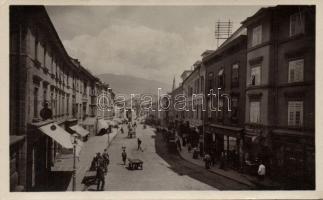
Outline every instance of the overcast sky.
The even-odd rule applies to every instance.
[[[71,56],[80,60],[83,66],[91,71],[94,75],[105,73],[123,74],[171,83],[175,74],[178,85],[180,75],[183,70],[190,69],[193,63],[201,58],[201,53],[208,49],[216,49],[216,42],[214,34],[216,21],[226,21],[230,20],[234,22],[234,29],[237,29],[245,18],[254,14],[261,7],[257,6],[46,6],[48,13],[67,51]]]

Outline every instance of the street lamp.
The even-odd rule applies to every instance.
[[[73,146],[73,184],[72,191],[75,191],[76,185],[76,153],[77,137],[78,136],[75,132],[72,136],[73,136],[73,144],[72,142]]]

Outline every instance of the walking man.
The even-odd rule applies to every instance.
[[[138,149],[136,150],[141,150],[143,153],[143,149],[141,148],[141,144],[142,142],[138,137],[137,141],[138,145]]]
[[[105,180],[105,173],[106,173],[103,159],[101,156],[97,161],[97,172],[96,176],[97,180],[97,191],[102,191],[104,190]]]
[[[126,149],[123,149],[122,154],[122,160],[124,164],[125,166],[126,164],[127,154],[125,150]]]
[[[102,155],[103,160],[106,173],[108,171],[109,159],[109,155],[107,149],[104,149],[104,151]]]

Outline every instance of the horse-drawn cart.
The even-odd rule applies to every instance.
[[[130,159],[129,157],[128,162],[128,169],[132,170],[137,169],[138,171],[139,167],[142,171],[143,169],[143,161],[139,159]]]

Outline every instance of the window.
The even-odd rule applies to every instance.
[[[47,100],[47,86],[43,88],[43,102],[44,104]]]
[[[43,64],[44,68],[47,68],[47,64],[49,63],[46,63],[46,55],[47,53],[46,44],[44,45],[43,58]]]
[[[218,75],[218,84],[219,88],[222,88],[223,89],[225,85],[224,74],[224,69],[220,69],[222,70],[219,70]]]
[[[303,102],[301,101],[289,101],[288,104],[288,125],[291,126],[302,126],[303,124]]]
[[[254,66],[256,67],[252,67],[251,70],[251,76],[250,78],[252,87],[253,86],[260,85],[261,80],[260,78],[261,70],[260,66]]]
[[[254,101],[250,102],[250,122],[253,123],[259,123],[260,121],[260,102],[258,101]]]
[[[238,116],[238,105],[239,105],[238,101],[238,97],[234,96],[231,99],[231,120],[235,122],[237,122]]]
[[[38,116],[38,88],[34,88],[34,117],[37,118]]]
[[[201,85],[200,83],[201,87],[200,89],[202,90],[200,90],[203,94],[204,88],[204,77],[202,76],[200,80],[201,80]]]
[[[303,73],[304,63],[304,59],[296,59],[298,60],[289,61],[289,73],[288,82],[290,83],[295,82],[299,82],[303,81]]]
[[[252,47],[257,45],[260,44],[261,44],[262,40],[262,26],[260,25],[258,26],[254,28],[253,27],[252,40]]]
[[[224,108],[223,103],[223,98],[220,98],[218,102],[218,108],[217,113],[216,111],[218,121],[222,121],[223,119]]]
[[[38,37],[39,36],[35,35],[35,46],[34,50],[35,60],[39,61],[38,60],[38,43],[39,45]]]
[[[305,19],[304,21],[304,16],[301,12],[297,12],[299,13],[296,13],[290,16],[290,36],[298,35],[299,34],[304,33],[304,27],[305,29],[304,23]]]
[[[238,87],[239,85],[239,65],[237,64],[233,64],[235,65],[232,65],[231,82],[232,87]]]
[[[208,83],[209,81],[208,90],[210,90],[206,92],[209,93],[212,88],[213,90],[213,72],[211,72],[207,75],[209,76],[209,80]]]
[[[69,96],[67,96],[66,101],[66,113],[68,117],[69,114]]]

